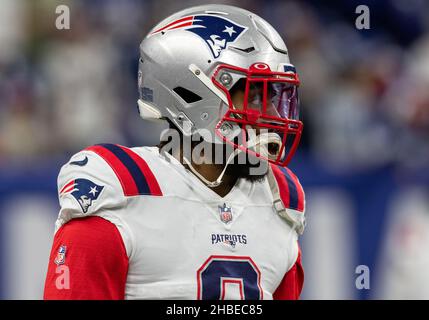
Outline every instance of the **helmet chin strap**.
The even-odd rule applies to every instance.
[[[248,134],[252,136],[247,142],[247,148],[254,150],[252,151],[258,150],[260,155],[267,158],[274,160],[279,156],[277,155],[270,155],[267,147],[269,143],[274,143],[279,145],[279,151],[281,147],[281,140],[279,136],[275,133],[270,132],[262,135],[264,136],[254,134],[253,130],[250,130]],[[196,170],[189,160],[183,155],[183,159],[193,173],[209,187],[214,188],[218,186],[222,183],[222,179],[225,173],[228,166],[235,157],[243,151],[241,148],[237,148],[231,153],[226,162],[225,166],[220,174],[216,180],[212,181],[208,180]]]
[[[241,149],[237,149],[229,156],[225,166],[221,173],[216,180],[212,181],[207,180],[207,179],[196,170],[188,159],[184,156],[183,157],[184,162],[186,163],[192,172],[210,188],[214,188],[218,186],[222,183],[222,179],[225,173],[227,168],[230,163],[234,158],[237,155],[242,151]]]

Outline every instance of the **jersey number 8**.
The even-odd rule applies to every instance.
[[[260,284],[261,273],[257,266],[251,258],[246,256],[223,256],[211,255],[197,271],[197,300],[224,300],[226,295],[228,294],[226,289],[228,284],[233,284],[238,285],[241,300],[258,300],[263,299],[263,293]]]

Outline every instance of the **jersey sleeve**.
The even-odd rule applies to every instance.
[[[129,198],[138,195],[162,195],[161,190],[152,172],[145,161],[129,148],[112,144],[93,145],[76,154],[61,168],[58,178],[58,194],[60,210],[55,226],[55,233],[45,286],[45,299],[123,299],[128,268],[128,257],[132,256],[133,236],[131,231],[120,215],[127,210]]]
[[[115,225],[100,217],[93,216],[73,220],[64,225],[56,232],[50,256],[45,284],[44,299],[49,300],[53,299],[58,300],[68,299],[77,300],[83,299],[88,300],[96,299],[101,300],[124,299],[126,279],[128,268],[128,259],[125,247],[120,234]]]
[[[285,245],[286,247],[287,265],[284,276],[273,295],[273,299],[278,300],[294,300],[298,299],[302,290],[304,279],[304,272],[301,259],[301,251],[298,241],[298,237],[304,232],[305,224],[305,194],[303,188],[295,174],[291,170],[286,167],[274,166],[271,166],[272,174],[269,179],[274,201],[274,207],[278,214],[287,221],[294,230],[291,234],[291,236]]]
[[[74,218],[81,218],[93,215],[98,215],[107,210],[113,210],[126,206],[126,198],[119,180],[110,166],[102,157],[88,148],[73,155],[69,161],[61,169],[58,178],[58,197],[60,206],[60,210],[56,225],[55,232],[63,225]]]
[[[131,149],[115,144],[101,144],[89,147],[73,156],[67,164],[62,167],[58,179],[58,195],[61,208],[56,225],[56,231],[64,224],[74,218],[79,218],[94,215],[100,215],[109,210],[116,210],[127,206],[129,197],[140,195],[162,196],[162,192],[156,178],[145,160]]]
[[[294,264],[285,275],[273,295],[273,300],[298,300],[300,296],[303,287],[304,279],[304,270],[302,264],[301,251],[298,245],[298,255],[296,260]]]

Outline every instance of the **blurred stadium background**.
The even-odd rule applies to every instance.
[[[422,0],[334,1],[231,0],[218,2],[240,6],[264,17],[283,35],[302,80],[301,96],[305,134],[298,154],[291,164],[306,189],[308,227],[301,241],[306,275],[303,299],[364,299],[429,298],[429,160],[429,2]],[[74,153],[92,144],[106,142],[128,145],[154,145],[162,127],[139,120],[136,107],[137,92],[136,81],[139,42],[154,24],[177,10],[207,1],[105,0],[82,1],[24,0],[0,0],[0,299],[38,299],[42,297],[43,285],[58,206],[56,195],[56,176],[61,166]],[[71,30],[55,29],[55,7],[61,4],[69,5],[71,10]],[[357,30],[355,7],[364,3],[370,7],[370,30]],[[367,265],[370,270],[370,290],[358,290],[355,285],[357,265]]]

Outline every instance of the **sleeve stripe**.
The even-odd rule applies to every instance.
[[[115,155],[115,154],[108,149],[101,145],[97,145],[86,148],[86,150],[93,151],[104,159],[114,171],[120,182],[125,196],[130,196],[138,194],[138,190],[135,181],[126,167]]]
[[[120,147],[116,145],[110,144],[103,144],[100,145],[112,152],[125,166],[133,179],[138,191],[132,195],[143,194],[150,194],[150,190],[145,178],[143,174],[140,169],[132,158]]]
[[[281,198],[284,203],[285,207],[300,211],[304,211],[304,193],[302,188],[298,180],[294,174],[290,170],[290,169],[277,166],[273,166],[273,171],[275,175],[276,180],[279,185],[280,193]]]
[[[146,195],[153,195],[160,196],[162,193],[154,175],[153,174],[145,161],[135,153],[128,148],[112,144],[101,144],[87,148],[87,150],[95,151],[98,154],[111,166],[121,183],[125,196]]]
[[[143,159],[130,149],[123,147],[121,147],[128,155],[137,165],[140,171],[144,176],[146,182],[150,190],[150,194],[153,195],[157,196],[161,196],[162,194],[160,187],[155,177],[145,160]]]
[[[280,196],[282,200],[285,207],[289,207],[290,206],[289,187],[287,182],[279,168],[279,167],[273,165],[272,167],[274,175],[279,187]]]
[[[298,208],[298,196],[297,187],[290,174],[285,168],[281,167],[280,169],[286,179],[287,183],[289,187],[289,191],[290,201],[289,205],[291,209],[293,209],[297,210]]]
[[[295,174],[292,173],[291,170],[286,167],[284,169],[288,172],[290,177],[291,177],[292,181],[296,188],[297,194],[297,210],[300,211],[304,211],[304,200],[305,196],[304,195],[304,191],[298,179]]]

